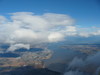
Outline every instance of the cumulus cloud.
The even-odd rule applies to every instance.
[[[82,33],[84,32],[77,30],[80,29],[76,26],[72,24],[74,24],[74,19],[73,19],[69,16],[65,14],[48,13],[45,13],[41,15],[38,15],[31,12],[17,12],[15,13],[10,13],[10,18],[9,20],[3,16],[0,16],[0,42],[7,43],[15,45],[16,44],[27,44],[34,45],[44,43],[50,43],[62,41],[68,36],[77,36],[88,37],[92,35],[96,35],[95,36],[99,35],[99,31],[92,32],[91,34],[90,33],[86,32]]]
[[[4,23],[8,20],[3,16],[0,16],[0,24],[3,23]]]
[[[67,26],[66,29],[67,32],[76,32],[77,30],[78,29],[74,26]]]
[[[91,35],[91,34],[86,32],[82,32],[78,34],[79,36],[84,37],[90,37]]]
[[[99,58],[100,58],[100,52],[97,53],[93,55],[87,56],[87,58],[86,59],[78,58],[76,57],[69,63],[69,66],[67,67],[67,70],[70,70],[70,72],[68,71],[65,73],[65,75],[68,75],[68,74],[70,75],[70,74],[72,74],[72,75],[76,75],[76,74],[73,73],[74,71],[75,73],[83,72],[84,73],[84,75],[86,75],[85,73],[88,73],[88,75],[90,74],[90,75],[98,75],[100,73],[100,61]],[[77,74],[77,75],[81,75],[81,74]],[[77,69],[79,72],[77,72]],[[69,73],[71,73],[69,74]],[[82,74],[83,75],[83,74]]]
[[[17,49],[23,48],[30,49],[30,45],[28,44],[14,44],[16,45],[11,45],[8,49],[8,51],[13,51]]]
[[[100,30],[97,30],[97,31],[92,34],[94,35],[100,35]]]
[[[56,32],[52,33],[48,36],[49,41],[52,42],[62,41],[64,39],[64,35],[60,33],[56,33],[58,32],[54,33]]]
[[[11,45],[12,46],[8,49],[11,49],[13,45],[15,47],[16,45],[14,44],[18,44],[17,45],[21,43],[22,44],[33,44],[31,45],[43,43],[53,42],[57,42],[62,41],[65,37],[64,33],[62,32],[64,28],[62,28],[73,24],[74,20],[67,15],[61,14],[50,13],[46,13],[42,15],[37,15],[31,12],[17,12],[15,13],[10,13],[11,16],[10,17],[11,19],[10,20],[6,22],[6,18],[4,16],[0,16],[0,20],[1,20],[0,22],[2,26],[0,26],[2,30],[1,29],[0,35],[3,35],[0,37],[5,39],[1,39],[0,40],[1,41],[3,40],[3,42],[10,43]],[[14,48],[15,49],[18,47]],[[59,29],[60,28],[62,29]]]
[[[84,65],[84,61],[80,58],[75,57],[70,64],[68,68],[74,68],[72,69],[78,68],[82,68]],[[79,63],[80,63],[80,64],[79,65]]]

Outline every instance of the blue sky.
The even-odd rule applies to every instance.
[[[99,27],[100,25],[100,4],[99,0],[0,0],[0,15],[6,15],[7,17],[7,13],[20,12],[32,12],[36,14],[41,14],[49,12],[52,13],[56,13],[65,14],[69,15],[76,20],[76,25],[79,25],[85,27],[95,26]]]

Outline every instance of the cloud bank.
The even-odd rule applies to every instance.
[[[74,22],[75,22],[74,19],[72,19],[71,17],[65,14],[56,14],[56,13],[45,13],[41,15],[38,15],[31,12],[16,12],[16,13],[10,13],[9,16],[10,19],[6,18],[5,16],[0,16],[0,41],[1,43],[8,43],[8,44],[11,44],[11,47],[9,49],[13,50],[11,48],[13,48],[16,49],[18,47],[18,48],[22,46],[23,47],[25,45],[29,44],[29,45],[37,45],[37,44],[43,44],[43,43],[53,43],[53,42],[59,42],[59,41],[62,41],[65,40],[67,38],[67,36],[71,36],[72,37],[72,36],[82,36],[82,37],[97,36],[100,35],[100,30],[99,29],[98,30],[92,31],[91,32],[86,31],[84,32],[84,30],[82,31],[83,30],[75,25],[74,25]],[[16,48],[14,48],[16,46],[17,43],[17,47]],[[19,43],[20,45],[18,45]],[[14,47],[12,47],[13,45]],[[22,45],[22,44],[24,44]],[[19,46],[19,47],[18,46]]]
[[[97,53],[89,56],[88,55],[86,59],[78,58],[76,57],[70,62],[68,67],[67,68],[67,72],[63,75],[99,75],[100,71],[100,59],[99,61],[100,56],[100,52]]]

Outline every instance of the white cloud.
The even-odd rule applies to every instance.
[[[63,28],[59,28],[61,27],[65,27],[73,24],[74,20],[67,15],[61,14],[50,13],[46,13],[42,15],[35,15],[34,13],[30,12],[15,12],[17,13],[12,13],[10,17],[12,19],[7,22],[5,21],[6,19],[4,16],[0,17],[1,20],[2,18],[1,22],[2,20],[1,24],[2,22],[1,30],[0,35],[3,35],[0,37],[5,39],[0,39],[1,40],[3,40],[3,42],[10,43],[12,45],[13,43],[13,45],[17,44],[17,45],[21,43],[22,44],[31,44],[29,45],[33,44],[32,45],[43,43],[53,42],[57,42],[62,41],[65,37],[64,32],[61,32],[65,29]],[[4,22],[6,23],[3,23]]]
[[[98,31],[91,33],[94,35],[100,35],[100,30],[96,30]]]
[[[48,40],[51,42],[55,42],[62,41],[64,39],[64,35],[60,33],[55,32],[53,33],[52,33],[48,36]]]
[[[10,36],[11,39],[17,41],[15,42],[19,41],[23,41],[22,42],[26,41],[27,42],[31,42],[32,40],[36,40],[38,38],[37,33],[33,32],[32,30],[26,29],[21,29],[14,31],[15,32],[11,34],[13,35]]]
[[[94,75],[98,75],[98,74],[100,71],[100,59],[99,61],[100,56],[100,52],[96,52],[98,53],[88,56],[86,56],[88,57],[84,59],[77,57],[76,57],[69,63],[67,68],[66,71],[68,70],[69,72],[66,72],[65,75],[71,75],[69,74],[76,75],[81,75],[79,74],[73,74],[77,72],[78,73],[80,73],[76,71],[79,70],[81,72],[83,72],[84,74],[85,75],[87,74],[84,73],[87,73],[89,73],[87,75],[88,75],[89,74],[89,75],[93,74]],[[70,70],[71,71],[69,71],[69,70]],[[73,71],[72,72],[72,70],[73,70]]]
[[[63,25],[67,26],[65,25],[73,25],[74,21],[74,20],[67,15],[61,14],[50,13],[46,13],[42,16],[50,23],[50,25],[54,26]]]
[[[76,32],[77,30],[75,26],[66,26],[66,31],[69,32]]]
[[[4,23],[8,20],[3,16],[0,16],[0,24],[3,23]]]
[[[69,68],[77,68],[75,67],[79,68],[82,68],[84,66],[84,62],[83,59],[75,57],[69,65],[68,69]],[[80,63],[80,64],[79,65],[79,63]]]
[[[82,30],[80,30],[80,32],[78,27],[73,25],[74,24],[74,20],[69,16],[65,14],[48,13],[44,13],[43,15],[37,15],[31,12],[17,12],[15,13],[11,13],[10,18],[10,20],[6,20],[8,19],[3,16],[0,16],[0,42],[4,42],[12,44],[17,44],[21,43],[24,44],[28,44],[32,45],[44,43],[58,42],[63,40],[68,36],[78,36],[87,37],[91,36],[96,35],[94,36],[99,35],[99,31],[92,32],[91,30],[91,33],[84,30],[85,31],[84,34]]]
[[[79,36],[84,37],[88,37],[92,35],[86,32],[82,32],[78,34]]]
[[[11,45],[8,49],[8,51],[13,51],[17,49],[23,48],[30,49],[30,45],[28,44],[14,44],[16,45]]]

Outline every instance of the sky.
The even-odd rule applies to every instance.
[[[88,40],[97,42],[100,41],[100,19],[100,1],[98,0],[0,0],[0,43],[8,43],[11,45],[9,49],[7,50],[11,50],[13,51],[18,48],[24,47],[28,49],[30,48],[30,45],[34,45],[35,46],[39,44],[48,43],[54,43],[63,41],[68,40],[66,41],[71,40],[71,42],[74,37],[79,37],[77,38],[79,39],[74,42],[79,41],[83,42],[79,38],[84,38],[83,41],[90,42]],[[91,40],[90,38],[92,37],[96,40]],[[70,38],[72,39],[67,39]],[[95,38],[96,36],[96,39]]]
[[[84,27],[95,26],[100,27],[100,2],[99,0],[0,0],[0,14],[2,14],[8,16],[7,14],[9,13],[18,12],[32,12],[36,14],[42,14],[47,12],[52,13],[56,13],[65,14],[69,15],[76,20],[76,25],[79,25]]]

